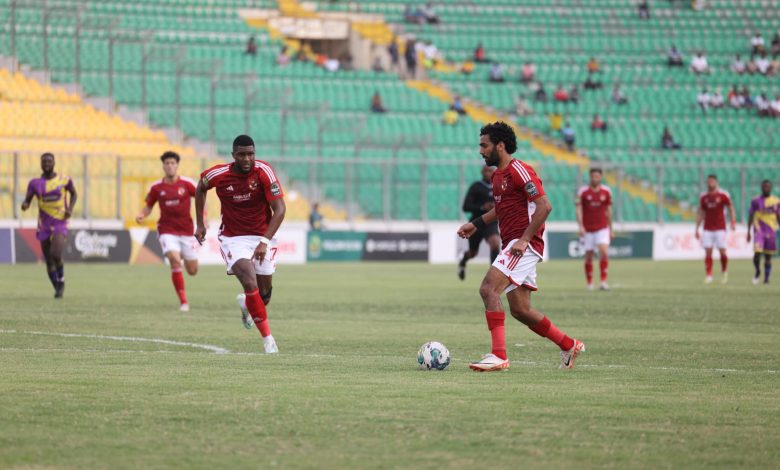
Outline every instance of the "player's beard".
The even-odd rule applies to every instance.
[[[494,147],[490,154],[487,156],[482,158],[485,160],[485,164],[488,166],[498,166],[500,162],[500,157],[498,152],[496,148]]]

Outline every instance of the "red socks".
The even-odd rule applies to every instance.
[[[712,276],[712,272],[713,260],[711,254],[709,255],[705,255],[705,265],[706,275],[708,276]]]
[[[183,274],[181,268],[173,268],[171,271],[171,278],[176,292],[182,305],[188,303],[185,290],[185,286]]]
[[[505,332],[505,328],[504,323],[505,319],[505,315],[503,311],[486,311],[485,314],[492,341],[492,353],[503,360],[507,359],[506,351]]]
[[[259,294],[259,290],[256,289],[250,292],[245,292],[246,297],[245,300],[247,309],[252,317],[262,337],[268,337],[271,333],[269,324],[267,318],[267,312],[264,304]]]
[[[541,321],[534,326],[529,328],[540,336],[547,338],[559,346],[564,351],[570,350],[574,345],[574,340],[566,335],[561,331],[545,316]]]
[[[592,284],[593,274],[593,266],[592,261],[586,261],[584,267],[585,265],[585,270],[586,280],[588,285]]]
[[[605,257],[600,259],[600,276],[601,282],[605,282],[607,281],[608,271],[608,259],[609,258]]]
[[[722,272],[725,273],[727,272],[728,258],[726,254],[722,252],[720,260],[721,264]]]

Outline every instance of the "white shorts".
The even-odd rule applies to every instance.
[[[592,232],[585,232],[582,238],[582,245],[584,251],[595,251],[599,245],[609,245],[610,241],[610,232],[609,228],[605,228]]]
[[[720,249],[726,249],[726,230],[717,230],[713,231],[707,230],[703,230],[701,238],[701,243],[703,248],[708,249],[714,247]]]
[[[182,259],[189,261],[198,259],[198,252],[199,244],[193,235],[184,235],[160,234],[158,237],[163,253],[166,254],[170,252],[180,252]]]
[[[492,265],[508,277],[511,283],[503,292],[507,293],[519,287],[523,286],[533,291],[538,289],[536,282],[536,265],[543,260],[538,254],[529,248],[525,252],[522,257],[518,257],[511,254],[511,247],[518,240],[512,240],[507,246],[496,258]]]
[[[261,237],[257,236],[237,236],[233,237],[219,236],[220,246],[220,250],[227,267],[227,274],[233,275],[232,266],[240,259],[246,259],[252,261],[257,275],[273,275],[276,267],[277,239],[273,238],[267,250],[264,260],[253,259],[254,252],[259,243]]]

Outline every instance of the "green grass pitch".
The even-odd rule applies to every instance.
[[[204,267],[196,278],[186,277],[192,312],[180,314],[165,266],[66,265],[67,297],[55,301],[42,266],[2,266],[0,275],[0,468],[493,468],[776,468],[780,459],[780,285],[752,286],[750,261],[731,261],[730,284],[704,286],[702,262],[615,261],[611,268],[612,292],[586,292],[580,263],[559,261],[539,266],[540,291],[532,301],[563,330],[587,343],[574,371],[558,371],[558,349],[509,317],[506,336],[512,368],[506,373],[477,374],[468,370],[467,363],[489,351],[489,337],[477,288],[487,265],[470,265],[466,282],[457,281],[453,267],[418,264],[317,264],[279,267],[269,317],[282,354],[266,357],[257,331],[244,329],[234,299],[240,286],[219,267]],[[417,371],[416,352],[421,343],[435,338],[449,347],[454,360],[445,372]],[[197,345],[210,345],[230,352],[221,355]],[[188,346],[148,339],[196,344]]]

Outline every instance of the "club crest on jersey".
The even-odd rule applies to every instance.
[[[160,193],[160,196],[164,196],[166,195],[166,191],[162,190]]]
[[[601,202],[605,202],[606,200],[606,196],[603,195],[601,196],[600,197]]]
[[[501,187],[501,191],[503,192],[507,190],[509,181],[508,178],[506,178],[502,180]]]
[[[250,179],[248,182],[249,189],[253,191],[257,189],[258,185],[258,180],[253,178],[254,179]]]
[[[539,193],[538,189],[532,181],[528,181],[524,186],[525,190],[529,197],[533,197],[538,195]]]
[[[281,189],[278,183],[275,182],[271,184],[270,189],[272,195],[275,196],[279,196],[281,193]]]
[[[185,189],[180,187],[177,191],[179,196],[183,196],[185,193]]]

